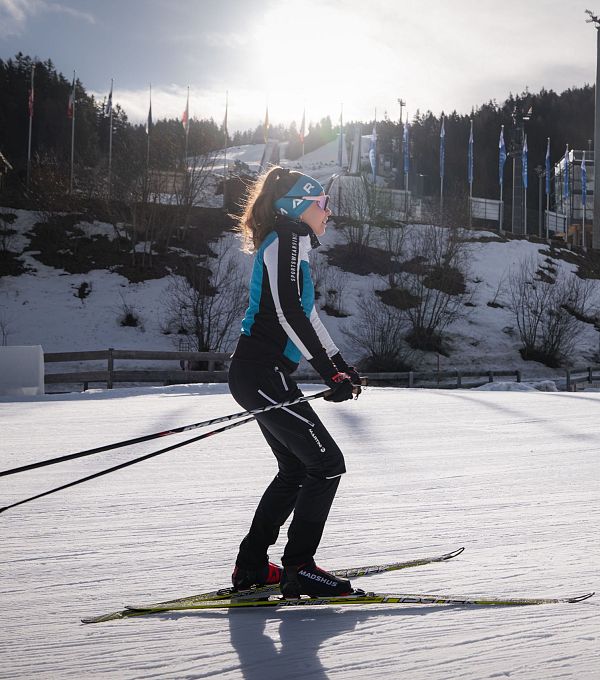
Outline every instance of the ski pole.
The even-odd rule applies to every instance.
[[[144,442],[170,435],[229,421],[249,415],[259,414],[273,409],[285,407],[320,398],[328,394],[330,390],[325,390],[315,394],[285,401],[249,411],[245,411],[211,419],[201,422],[139,437],[78,452],[21,466],[11,469],[0,471],[0,477],[18,473],[98,453]]]
[[[253,421],[254,417],[250,417],[224,426],[190,439],[120,464],[85,477],[44,492],[9,505],[0,508],[0,513],[15,507],[85,482],[116,471],[159,455],[198,441],[208,437],[233,428],[246,423]]]

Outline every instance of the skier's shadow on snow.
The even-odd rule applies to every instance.
[[[244,680],[266,680],[309,675],[313,680],[327,680],[329,676],[319,657],[320,647],[326,640],[353,631],[357,625],[375,617],[399,617],[440,613],[439,607],[425,605],[414,607],[400,605],[392,610],[362,611],[351,609],[340,611],[325,610],[321,611],[299,609],[276,612],[266,611],[229,610],[228,615],[231,643],[239,658],[241,674]]]

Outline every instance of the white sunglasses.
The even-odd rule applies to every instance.
[[[325,194],[326,195],[312,196],[286,196],[286,198],[299,199],[317,202],[319,206],[322,210],[326,210],[327,208],[330,196]]]

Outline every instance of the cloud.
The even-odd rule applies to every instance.
[[[69,16],[75,19],[85,21],[91,24],[95,24],[95,17],[91,14],[60,3],[52,2],[48,0],[0,0],[0,38],[22,35],[25,31],[29,20],[45,14],[60,14]]]
[[[249,36],[234,32],[230,33],[214,32],[209,33],[205,33],[203,39],[206,45],[210,47],[226,48],[230,48],[234,49],[248,45],[250,41]]]

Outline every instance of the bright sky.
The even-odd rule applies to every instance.
[[[69,79],[74,68],[87,89],[101,98],[106,95],[114,77],[114,100],[124,107],[132,121],[140,121],[148,115],[148,84],[152,83],[153,119],[180,116],[185,107],[186,87],[190,84],[190,116],[224,119],[225,91],[229,91],[229,130],[252,128],[263,121],[267,102],[271,124],[301,120],[304,105],[310,121],[328,114],[337,121],[343,101],[345,120],[378,118],[386,114],[395,120],[399,114],[398,97],[405,101],[410,116],[417,110],[468,112],[474,106],[492,99],[503,101],[510,92],[536,91],[543,87],[557,91],[595,81],[596,33],[585,21],[585,8],[600,13],[590,0],[505,0],[501,3],[487,0],[0,0],[0,58],[9,58],[19,52],[51,60]]]

